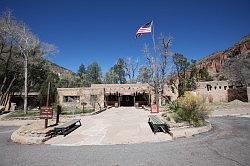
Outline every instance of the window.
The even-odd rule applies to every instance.
[[[80,96],[64,96],[63,98],[63,102],[80,102]]]
[[[207,91],[211,91],[212,90],[212,86],[211,85],[207,85]]]
[[[90,95],[90,102],[92,103],[96,103],[97,101],[97,95]]]
[[[219,86],[219,89],[221,89],[221,86]]]
[[[224,86],[224,90],[228,89],[227,88],[227,86]]]
[[[171,86],[171,89],[172,93],[175,93],[174,87]]]
[[[215,85],[214,87],[215,91],[217,88]]]

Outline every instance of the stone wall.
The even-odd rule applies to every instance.
[[[121,94],[130,95],[137,92],[143,92],[150,93],[151,89],[149,85],[147,84],[92,84],[91,87],[93,89],[100,89],[105,91],[105,93],[115,93],[119,92]]]
[[[195,91],[195,92],[198,96],[202,97],[204,101],[212,103],[213,102],[228,102],[228,91],[229,87],[228,86],[228,82],[226,81],[209,81],[207,82],[199,82]]]
[[[82,96],[83,92],[83,88],[59,88],[57,89],[58,93],[58,101],[61,106],[62,104],[62,107],[76,108],[80,108],[82,107],[80,101],[82,100],[83,94]],[[80,98],[79,100],[68,102],[66,102],[64,98],[66,96],[79,96]]]
[[[59,104],[63,106],[64,107],[76,108],[80,108],[84,107],[80,104],[82,103],[86,103],[85,108],[94,108],[104,107],[104,96],[106,95],[119,93],[121,95],[134,95],[137,93],[145,93],[149,94],[151,105],[154,100],[154,94],[151,87],[147,84],[92,84],[91,87],[85,88],[87,87],[79,88],[58,88],[58,98]],[[174,89],[170,86],[165,85],[164,91],[163,98],[160,98],[160,103],[166,103],[166,98],[164,97],[167,97],[172,100],[176,99],[178,95],[177,90],[172,90]],[[97,100],[96,105],[93,105],[91,98],[92,97],[96,97]]]
[[[84,87],[86,88],[59,88],[57,89],[58,93],[58,98],[59,104],[63,106],[63,107],[76,108],[80,109],[83,108],[82,103],[86,103],[85,108],[97,108],[101,106],[102,108],[104,105],[104,94],[103,89],[98,89],[88,88]],[[65,101],[65,97],[74,98],[76,98],[69,101]],[[96,96],[96,102],[91,101],[91,97],[94,97],[92,96]]]

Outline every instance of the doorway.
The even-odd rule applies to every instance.
[[[120,98],[120,106],[134,106],[134,96],[130,95],[122,95]]]

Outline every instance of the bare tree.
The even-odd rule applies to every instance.
[[[134,60],[130,57],[128,58],[126,59],[128,60],[126,60],[124,65],[125,73],[128,77],[129,79],[129,83],[136,83],[136,80],[135,75],[138,68],[139,62],[138,58],[135,60]]]
[[[167,38],[161,35],[160,39],[159,37],[159,42],[156,46],[155,51],[150,52],[149,46],[146,44],[143,51],[146,59],[146,65],[148,76],[147,83],[151,86],[153,90],[155,95],[154,101],[159,107],[159,96],[163,95],[163,93],[164,87],[167,82],[166,79],[168,72],[169,69],[167,65],[168,63],[169,58],[171,55],[171,53],[169,49],[171,42],[171,38],[169,37]]]
[[[27,112],[27,107],[28,89],[28,58],[34,51],[37,46],[38,48],[39,42],[39,41],[27,27],[23,24],[19,24],[16,28],[17,38],[18,47],[20,51],[24,58],[24,79],[25,77],[24,84],[24,112]]]
[[[139,73],[137,77],[138,82],[143,83],[147,83],[149,80],[149,68],[148,70],[147,66],[143,65],[139,68]]]
[[[24,112],[27,112],[27,108],[28,86],[28,63],[29,57],[39,56],[40,57],[45,54],[47,54],[55,51],[56,50],[54,46],[50,44],[44,43],[40,43],[39,39],[35,36],[29,28],[23,23],[19,21],[14,17],[12,15],[10,11],[5,11],[0,19],[0,23],[1,27],[0,32],[1,40],[5,40],[3,41],[8,45],[12,45],[16,48],[17,48],[23,58],[24,74]],[[38,49],[40,53],[37,53]]]
[[[116,84],[118,79],[119,79],[119,77],[117,73],[115,72],[113,68],[112,68],[105,74],[104,79],[104,83],[109,84]]]

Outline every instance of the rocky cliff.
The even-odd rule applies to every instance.
[[[237,43],[233,46],[224,51],[220,51],[212,54],[208,56],[197,62],[197,66],[199,69],[206,68],[211,76],[216,80],[225,79],[229,80],[229,84],[231,85],[240,86],[250,86],[250,35],[248,35],[243,38]]]

